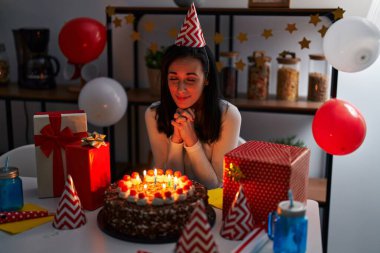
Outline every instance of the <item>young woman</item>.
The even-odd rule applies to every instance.
[[[211,51],[207,46],[199,48],[185,47],[173,45],[166,50],[163,60],[161,83],[161,101],[152,104],[146,111],[145,120],[154,160],[154,166],[160,168],[170,168],[181,171],[189,177],[203,184],[209,189],[222,186],[223,177],[223,162],[224,154],[236,147],[240,133],[241,117],[240,113],[235,106],[220,98],[219,85],[217,81],[217,76],[214,59]]]

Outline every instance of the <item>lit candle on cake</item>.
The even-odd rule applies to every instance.
[[[144,182],[146,178],[146,170],[143,170]]]
[[[178,178],[176,177],[174,177],[174,189],[175,191],[178,183]]]
[[[147,184],[144,184],[144,192],[146,192],[147,188]]]
[[[139,176],[139,175],[138,174],[136,178],[137,182],[138,186],[141,182],[141,180]]]
[[[171,183],[171,176],[169,173],[168,178],[168,186],[170,189]]]
[[[157,170],[155,167],[154,172],[154,183],[156,186],[157,176]]]

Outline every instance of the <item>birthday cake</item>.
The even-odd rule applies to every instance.
[[[135,241],[146,241],[159,242],[162,240],[171,239],[175,240],[179,237],[198,200],[203,200],[207,207],[208,201],[207,189],[201,184],[191,180],[184,176],[178,171],[173,172],[171,169],[164,171],[160,169],[146,171],[141,179],[139,173],[134,172],[130,175],[126,175],[119,181],[110,185],[105,193],[105,204],[103,210],[103,218],[107,226],[113,230],[129,239],[135,239]]]

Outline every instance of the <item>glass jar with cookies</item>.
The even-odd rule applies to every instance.
[[[277,75],[277,99],[281,100],[292,101],[297,101],[298,99],[299,78],[300,74],[300,59],[296,57],[295,53],[287,51],[282,51],[277,59],[278,64]]]

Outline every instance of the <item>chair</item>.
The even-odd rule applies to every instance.
[[[12,167],[17,167],[19,170],[19,174],[20,176],[31,177],[36,177],[37,175],[36,167],[35,150],[35,146],[34,144],[30,144],[28,145],[24,145],[9,151],[0,156],[0,167],[3,167],[5,164],[6,158],[9,157],[9,166]]]
[[[243,144],[247,142],[245,141],[247,140],[243,139],[240,135],[238,141],[238,146],[242,145]]]

